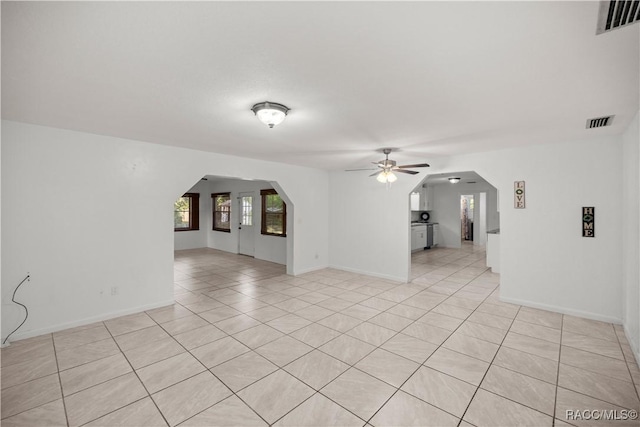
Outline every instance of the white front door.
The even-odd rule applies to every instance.
[[[254,201],[254,193],[250,192],[239,193],[238,201],[239,225],[238,253],[254,257],[255,248],[254,241],[255,236],[254,231],[254,211],[253,207]]]

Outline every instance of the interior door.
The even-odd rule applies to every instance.
[[[251,256],[253,257],[255,252],[254,213],[254,193],[250,192],[239,193],[238,199],[239,227],[238,252],[240,254]]]

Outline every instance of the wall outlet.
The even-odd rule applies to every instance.
[[[111,296],[119,295],[118,294],[118,287],[116,286],[112,287],[111,288]]]

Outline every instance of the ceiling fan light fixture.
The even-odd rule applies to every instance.
[[[451,177],[447,179],[449,180],[449,182],[453,184],[457,183],[462,179],[458,177]]]
[[[397,180],[397,176],[391,171],[384,171],[380,173],[379,173],[377,177],[377,181],[383,183],[392,183],[396,181]]]
[[[283,122],[290,110],[289,108],[282,104],[265,101],[254,105],[251,109],[261,122],[265,124],[270,128],[271,128]]]

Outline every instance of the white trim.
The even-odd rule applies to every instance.
[[[600,314],[570,309],[558,306],[536,303],[529,301],[508,298],[500,296],[499,299],[504,302],[540,309],[569,315],[615,324],[623,324],[622,320],[618,318],[600,315]]]
[[[329,268],[331,268],[327,265],[323,265],[321,266],[316,266],[300,270],[297,270],[293,272],[293,276],[296,276],[324,269]]]
[[[137,313],[174,304],[175,301],[172,299],[161,302],[112,312],[75,321],[69,322],[34,330],[32,330],[14,335],[8,342],[10,344],[11,342],[60,331],[97,322]]]
[[[344,271],[365,275],[395,281],[395,282],[408,283],[408,281],[406,277],[393,276],[389,275],[374,273],[373,272],[345,267],[339,266],[331,265],[327,268],[331,268]]]

